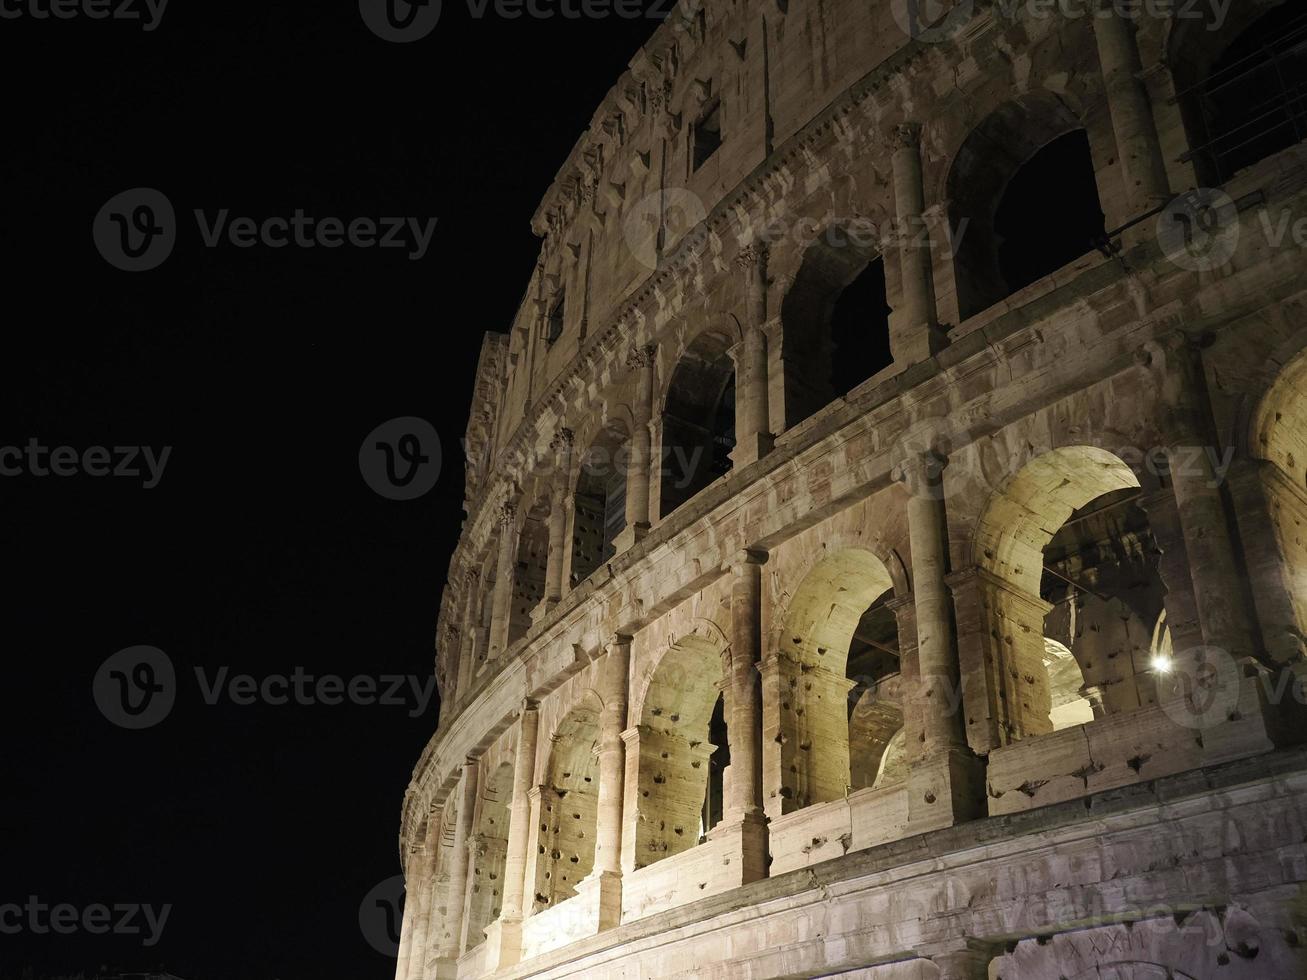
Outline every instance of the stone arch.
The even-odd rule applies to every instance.
[[[731,352],[737,341],[734,332],[724,327],[715,326],[701,331],[689,342],[671,370],[660,413],[659,518],[665,517],[729,470],[735,439],[735,368]]]
[[[848,547],[828,552],[810,565],[781,616],[773,654],[763,663],[763,682],[773,693],[764,699],[764,748],[779,756],[765,768],[765,790],[770,806],[782,813],[844,797],[851,785],[849,696],[856,683],[848,679],[849,656],[868,615],[879,615],[885,599],[893,594],[895,583],[886,562],[865,547]]]
[[[901,766],[894,767],[887,779],[885,775],[888,749],[897,736],[902,742],[904,723],[900,674],[895,673],[884,678],[878,683],[865,689],[851,708],[849,725],[850,789],[855,790],[893,784],[906,774]]]
[[[551,747],[545,774],[545,784],[539,788],[539,821],[533,909],[549,907],[575,895],[577,885],[593,868],[596,838],[599,776],[598,761],[599,720],[602,703],[597,693],[588,689],[561,721],[551,736]]]
[[[878,230],[870,221],[828,223],[807,244],[792,282],[781,303],[786,428],[793,426],[892,363],[889,327],[889,292]]]
[[[1245,557],[1257,580],[1268,584],[1256,596],[1259,617],[1266,633],[1270,652],[1277,660],[1294,664],[1297,670],[1307,670],[1307,468],[1307,350],[1303,350],[1286,362],[1250,415],[1248,429],[1248,452],[1259,461],[1248,479],[1255,484],[1247,489],[1248,498],[1261,500],[1269,534],[1259,533],[1264,527],[1248,527]],[[1247,525],[1254,515],[1242,515]]]
[[[982,634],[990,645],[1002,735],[1006,741],[1053,731],[1054,690],[1061,720],[1089,720],[1090,715],[1125,711],[1155,703],[1158,697],[1151,673],[1155,622],[1166,594],[1157,571],[1156,549],[1144,512],[1138,507],[1139,479],[1123,460],[1105,449],[1084,445],[1055,448],[1032,458],[993,491],[980,516],[974,537],[973,558],[981,573]],[[1078,681],[1083,705],[1065,689]],[[1061,649],[1071,653],[1074,665],[1061,655]]]
[[[1298,58],[1283,57],[1307,38],[1307,21],[1298,5],[1280,0],[1248,0],[1218,14],[1214,8],[1204,7],[1185,17],[1172,17],[1166,46],[1168,62],[1178,95],[1176,99],[1190,144],[1189,158],[1193,161],[1200,185],[1219,186],[1240,170],[1300,141],[1307,131],[1302,111],[1288,108],[1282,85],[1302,85],[1305,67]]]
[[[549,495],[543,492],[524,508],[517,529],[517,545],[514,565],[508,641],[509,647],[528,632],[532,624],[534,611],[544,597],[546,582],[549,540],[549,522],[551,503]]]
[[[595,431],[576,460],[577,475],[573,487],[573,522],[570,586],[576,586],[615,555],[615,540],[625,525],[626,484],[631,426],[628,411],[609,416]]]
[[[712,785],[713,762],[724,764],[715,750],[726,748],[709,741],[722,690],[724,646],[714,630],[701,629],[677,639],[661,654],[640,698],[637,723],[626,735],[628,759],[634,760],[635,779],[628,785],[630,827],[623,840],[627,867],[638,869],[693,847],[708,828],[703,821],[706,795]]]
[[[1001,104],[974,128],[959,148],[947,172],[944,195],[948,203],[950,226],[960,231],[954,252],[954,276],[960,320],[965,320],[1094,248],[1094,239],[1103,235],[1103,217],[1084,117],[1066,100],[1051,93],[1029,93]],[[1069,185],[1056,225],[1040,224],[1038,231],[1026,221],[1041,220],[1048,210],[1024,207],[1022,196],[1039,190],[1025,180],[1035,178],[1045,162],[1064,172]]]
[[[513,765],[506,762],[500,764],[483,780],[478,803],[472,847],[466,917],[466,948],[471,949],[485,940],[485,930],[500,914],[502,901],[508,841],[509,819],[513,780]]]

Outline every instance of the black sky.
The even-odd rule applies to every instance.
[[[656,23],[653,19],[471,19],[464,4],[447,0],[437,29],[416,44],[386,44],[366,29],[355,3],[170,4],[154,32],[130,21],[32,18],[28,0],[6,0],[24,15],[0,20],[0,67],[6,92],[0,172],[4,350],[0,445],[173,447],[157,488],[129,478],[0,476],[5,681],[0,688],[0,903],[172,905],[161,942],[145,949],[139,937],[0,933],[0,977],[163,966],[187,980],[389,978],[395,965],[369,948],[356,919],[368,889],[398,871],[396,836],[401,795],[436,714],[410,718],[410,707],[205,704],[193,673],[344,675],[430,674],[439,592],[462,517],[461,437],[482,333],[508,327],[538,250],[528,219],[595,107]],[[437,217],[431,252],[415,263],[401,250],[203,247],[191,210],[240,216]],[[92,219],[114,194],[143,185],[164,192],[180,216],[177,249],[158,269],[133,275],[111,268],[92,244]],[[375,425],[408,414],[431,420],[445,447],[445,468],[433,491],[410,503],[378,497],[359,476],[358,446]],[[165,650],[180,675],[176,707],[163,723],[141,732],[112,726],[92,701],[92,677],[111,653],[141,643]]]

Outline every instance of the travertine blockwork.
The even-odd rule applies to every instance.
[[[1235,157],[1202,128],[1205,78],[1245,30],[1265,56],[1285,34],[1280,3],[1258,0],[1199,28],[1162,9],[1132,22],[983,3],[942,5],[929,25],[914,4],[746,3],[680,8],[618,79],[534,216],[542,256],[510,332],[486,336],[467,433],[467,517],[439,609],[440,720],[404,799],[400,844],[409,886],[399,980],[452,976],[1002,978],[1104,976],[1302,974],[1304,835],[1303,681],[1307,636],[1307,260],[1268,229],[1307,210],[1307,149],[1267,135]],[[1239,204],[1180,202],[1159,217],[1148,212],[1203,180]],[[1030,180],[1052,160],[1066,177],[1064,195]]]

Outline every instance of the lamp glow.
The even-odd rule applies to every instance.
[[[1168,674],[1172,669],[1173,663],[1170,657],[1163,654],[1155,654],[1151,659],[1151,667],[1154,672],[1162,674]]]

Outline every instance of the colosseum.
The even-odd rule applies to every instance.
[[[513,324],[483,339],[466,437],[466,519],[440,603],[436,663],[442,711],[403,800],[399,845],[407,887],[397,978],[1015,980],[1307,978],[1307,144],[1307,15],[1298,2],[960,0],[685,0],[653,34],[595,112],[531,219],[541,250]]]

